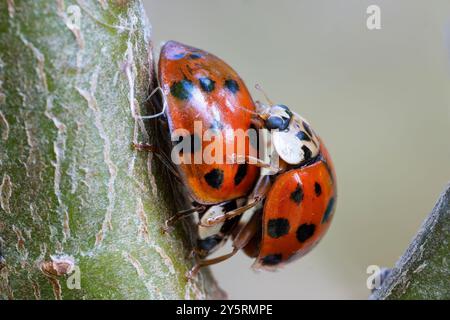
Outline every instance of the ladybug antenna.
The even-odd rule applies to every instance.
[[[161,93],[162,98],[163,102],[163,107],[161,111],[160,112],[153,115],[145,116],[134,116],[135,118],[144,119],[151,119],[156,118],[164,114],[167,107],[167,102],[165,98],[161,87],[158,86],[158,87],[153,90],[144,102],[145,102],[149,101],[154,94],[158,91],[162,92]]]
[[[259,115],[259,113],[251,110],[245,107],[237,105],[236,107],[250,113],[254,115]]]
[[[275,105],[271,100],[266,93],[262,88],[260,84],[256,84],[255,87],[258,90],[263,94],[266,100],[270,105],[271,106]]]

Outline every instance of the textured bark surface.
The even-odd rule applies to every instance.
[[[383,284],[381,288],[374,293],[371,298],[376,299],[450,299],[450,185],[448,185],[440,197],[437,203],[406,251]]]
[[[132,140],[150,141],[155,137],[151,130],[148,135],[143,124],[134,120],[132,114],[146,111],[145,102],[154,76],[149,27],[141,1],[69,0],[5,0],[0,3],[0,284],[0,299],[105,299],[216,298],[220,292],[206,269],[196,282],[188,282],[184,274],[193,263],[187,258],[191,243],[187,233],[181,225],[171,235],[163,235],[160,229],[165,219],[174,212],[173,195],[161,166],[149,154],[139,153],[129,148]],[[81,288],[76,288],[78,275]]]

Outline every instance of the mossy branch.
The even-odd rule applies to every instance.
[[[134,138],[142,141],[155,140],[155,134],[131,115],[146,111],[145,101],[154,81],[153,59],[151,49],[151,32],[141,1],[43,0],[39,1],[9,0],[0,2],[0,299],[138,299],[215,298],[221,293],[206,269],[195,282],[188,282],[184,274],[193,264],[188,255],[191,246],[189,234],[181,225],[171,235],[162,235],[160,226],[174,211],[172,191],[166,182],[168,177],[150,154],[140,154],[129,147]]]

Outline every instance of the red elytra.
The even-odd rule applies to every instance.
[[[167,115],[169,127],[171,133],[178,129],[186,129],[192,135],[194,134],[194,121],[200,121],[202,125],[202,134],[208,129],[221,130],[224,138],[223,164],[180,164],[179,169],[188,190],[196,202],[203,204],[215,204],[245,196],[253,186],[257,178],[260,169],[255,166],[244,164],[226,164],[226,148],[235,148],[236,142],[225,134],[225,130],[248,130],[251,125],[251,114],[247,112],[242,112],[242,107],[254,112],[255,105],[244,83],[236,72],[222,60],[207,52],[169,40],[162,48],[159,61],[159,82],[168,104]],[[200,141],[201,137],[190,135],[189,139]],[[246,147],[247,154],[253,146],[247,142]],[[203,150],[210,143],[203,140]],[[201,150],[192,150],[197,153]]]
[[[336,202],[336,189],[334,168],[328,153],[322,143],[321,148],[321,157],[315,162],[302,168],[292,169],[278,176],[272,186],[268,194],[264,205],[262,223],[262,238],[255,267],[265,267],[278,266],[285,262],[291,261],[304,255],[314,248],[326,233],[332,220]]]

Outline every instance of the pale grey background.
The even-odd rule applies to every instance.
[[[253,261],[241,254],[212,268],[220,284],[233,299],[256,298],[270,299],[351,298],[367,298],[366,269],[369,264],[392,266],[403,252],[450,177],[450,91],[448,41],[450,30],[450,4],[448,0],[418,1],[405,0],[387,1],[322,1],[190,0],[145,0],[145,4],[152,25],[156,51],[162,41],[172,39],[204,49],[221,57],[237,70],[257,98],[262,98],[252,87],[259,82],[274,101],[286,104],[308,119],[325,141],[334,159],[338,177],[339,197],[335,219],[326,237],[314,251],[304,258],[276,273],[256,273],[249,268]],[[382,30],[370,31],[366,28],[366,7],[374,3],[381,7]]]

